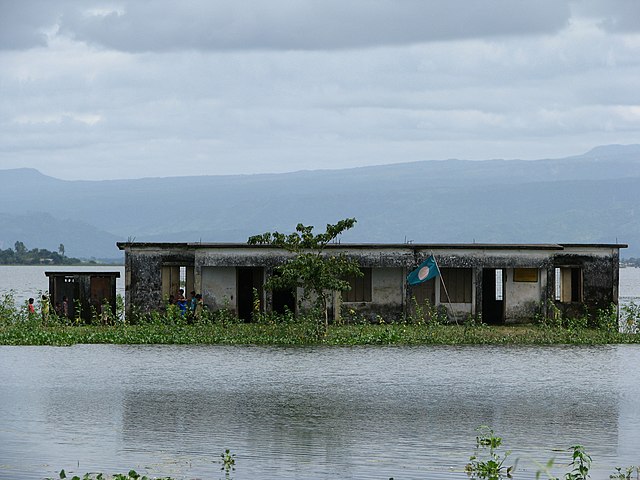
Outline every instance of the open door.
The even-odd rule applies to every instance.
[[[76,315],[76,300],[80,300],[80,286],[75,280],[74,276],[70,275],[71,276],[59,277],[54,279],[55,283],[55,292],[54,305],[58,303],[62,304],[64,296],[67,298],[67,317],[73,319]]]
[[[484,323],[496,325],[499,324],[504,324],[504,292],[503,269],[484,268],[482,275],[482,319]]]
[[[114,300],[111,293],[112,281],[111,277],[104,277],[92,276],[90,280],[90,301],[92,305],[97,313],[102,313],[102,307],[105,302],[110,306],[114,303]]]

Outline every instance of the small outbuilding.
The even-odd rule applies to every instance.
[[[46,271],[45,275],[49,278],[49,298],[53,308],[60,309],[66,296],[67,306],[67,317],[72,318],[81,318],[86,321],[91,320],[94,315],[100,315],[104,313],[104,306],[108,305],[113,314],[116,310],[116,279],[120,277],[120,272],[116,271],[84,271],[80,272],[58,271]]]

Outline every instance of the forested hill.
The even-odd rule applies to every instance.
[[[299,221],[320,227],[346,217],[357,217],[358,224],[342,238],[343,242],[488,242],[520,243],[575,242],[629,243],[629,249],[621,251],[624,257],[640,256],[640,145],[598,147],[585,154],[561,159],[468,161],[462,160],[428,161],[340,170],[312,171],[266,175],[178,177],[111,181],[65,181],[48,177],[30,169],[0,170],[0,248],[6,248],[18,240],[54,249],[63,242],[72,256],[111,258],[121,255],[115,246],[116,240],[244,242],[251,235],[269,230],[291,231]]]

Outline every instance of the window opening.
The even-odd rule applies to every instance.
[[[472,299],[472,268],[442,268],[441,273],[442,281],[445,285],[450,298],[451,303],[471,303]],[[444,288],[440,288],[440,303],[447,303],[449,300]]]
[[[347,291],[342,291],[342,298],[344,302],[372,302],[372,281],[371,268],[361,268],[363,275],[358,277],[352,276],[346,279],[350,283],[351,289]]]
[[[523,282],[538,283],[538,268],[514,268],[514,282]]]

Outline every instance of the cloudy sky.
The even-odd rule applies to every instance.
[[[436,159],[553,158],[582,153],[597,145],[640,143],[640,0],[267,0],[124,0],[120,1],[0,0],[0,168],[30,167],[63,179],[100,179],[209,174],[241,174],[335,168]]]

